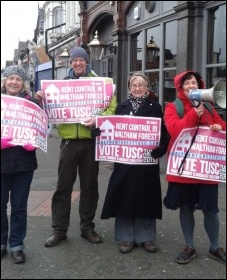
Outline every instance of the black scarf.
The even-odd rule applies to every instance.
[[[145,95],[141,97],[136,97],[132,95],[134,94],[130,93],[128,94],[128,98],[132,105],[133,113],[133,114],[137,113],[138,109],[142,106],[149,95],[148,93],[145,93]]]

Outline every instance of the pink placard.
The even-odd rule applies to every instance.
[[[23,146],[25,144],[29,143],[36,147],[40,147],[43,151],[47,152],[47,132],[48,120],[47,116],[43,110],[39,106],[34,103],[23,98],[15,97],[3,94],[1,94],[1,137],[4,138],[5,137],[14,138],[9,142],[14,144]]]
[[[183,173],[180,176],[199,179],[204,180],[208,180],[220,182],[226,182],[226,131],[213,131],[206,127],[199,127],[198,133],[185,161]],[[189,129],[184,129],[180,134],[174,144],[170,152],[167,168],[167,174],[178,176],[178,169],[184,156],[190,145],[192,137],[195,134],[196,128]]]
[[[79,123],[95,115],[100,115],[105,109],[109,104],[113,95],[113,82],[111,78],[106,78],[92,77],[90,78],[84,78],[69,80],[54,80],[56,81],[45,80],[41,81],[42,92],[43,92],[45,96],[44,104],[44,109],[48,117],[50,123]]]
[[[102,116],[96,118],[96,127],[99,127],[102,131],[100,136],[96,138],[96,160],[101,161],[109,161],[130,164],[139,164],[143,165],[150,164],[157,164],[158,160],[152,158],[150,154],[151,150],[159,145],[161,120],[160,118],[152,118],[128,116],[119,116]]]

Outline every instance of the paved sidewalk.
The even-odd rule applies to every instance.
[[[179,211],[166,210],[163,206],[163,219],[157,222],[157,244],[160,250],[155,254],[147,253],[143,248],[137,247],[129,254],[121,254],[114,240],[114,219],[106,220],[99,220],[108,182],[112,169],[112,163],[101,162],[99,180],[100,198],[95,220],[97,232],[103,237],[104,242],[100,244],[91,244],[80,237],[78,209],[79,201],[79,181],[75,183],[72,199],[71,222],[68,234],[68,238],[57,246],[52,248],[46,248],[43,243],[51,233],[51,213],[50,206],[51,198],[56,186],[57,178],[57,169],[60,140],[57,135],[57,130],[53,128],[53,137],[48,138],[48,153],[37,151],[39,167],[35,173],[29,198],[28,217],[28,230],[25,242],[27,261],[23,264],[13,264],[9,252],[1,262],[1,279],[226,279],[226,266],[208,257],[208,249],[209,245],[208,238],[203,227],[203,216],[200,210],[195,213],[196,222],[194,238],[198,257],[185,266],[175,263],[174,259],[182,249],[184,242],[179,223]],[[220,245],[226,248],[226,184],[220,184],[219,193]],[[167,186],[165,179],[166,161],[164,157],[161,161],[161,177],[163,198],[166,192]]]

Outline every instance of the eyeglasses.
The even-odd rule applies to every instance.
[[[143,84],[137,84],[139,85],[133,84],[129,86],[131,87],[129,88],[136,89],[138,87],[139,88],[143,88],[147,86]]]

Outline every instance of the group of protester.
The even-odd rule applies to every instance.
[[[81,237],[92,243],[102,243],[102,238],[95,230],[94,219],[99,198],[98,185],[99,163],[94,157],[95,143],[94,139],[102,133],[101,129],[95,127],[95,118],[88,118],[85,123],[59,124],[58,132],[61,139],[57,186],[51,203],[53,233],[45,242],[45,247],[53,247],[66,239],[70,221],[71,199],[74,184],[78,174],[80,178],[80,198],[79,209]],[[136,245],[140,244],[148,253],[154,253],[158,251],[156,243],[156,219],[162,219],[162,199],[159,166],[159,160],[156,164],[142,165],[136,164],[114,163],[114,168],[110,178],[106,195],[101,215],[101,219],[115,218],[115,239],[119,244],[120,253],[130,253]],[[212,130],[217,131],[226,130],[226,124],[212,106],[212,115],[202,102],[197,108],[191,105],[188,92],[192,89],[203,89],[205,85],[200,75],[193,71],[187,71],[175,76],[174,81],[178,98],[182,101],[184,108],[184,114],[183,119],[179,116],[173,103],[168,103],[165,108],[164,117],[161,105],[152,96],[149,92],[149,79],[142,73],[134,73],[128,79],[127,83],[129,92],[127,100],[118,103],[114,94],[109,105],[101,115],[126,115],[157,118],[161,118],[161,135],[158,147],[151,151],[151,158],[158,159],[168,151],[168,155],[180,132],[185,128],[192,128],[198,126],[207,126]],[[29,193],[34,171],[37,167],[36,149],[28,143],[23,146],[15,145],[11,143],[12,138],[1,138],[1,258],[6,255],[8,245],[14,263],[22,263],[26,261],[24,239],[26,235],[27,223],[27,207]],[[165,207],[169,209],[180,209],[180,222],[186,245],[176,259],[177,263],[184,264],[189,262],[197,256],[193,240],[195,222],[194,215],[195,208],[203,211],[204,217],[204,226],[210,241],[209,256],[225,264],[226,260],[226,254],[219,244],[218,195],[218,182],[214,181],[188,178],[180,176],[167,175],[168,189],[164,201]],[[27,99],[40,105],[45,95],[40,90],[36,93],[34,99],[30,97],[29,90],[26,86],[25,70],[16,64],[6,68],[3,74],[1,93]],[[71,67],[68,74],[64,79],[79,79],[79,77],[97,77],[96,73],[90,68],[88,54],[83,48],[77,47],[71,51],[70,60]],[[11,210],[9,221],[7,215],[7,205],[10,198]]]

